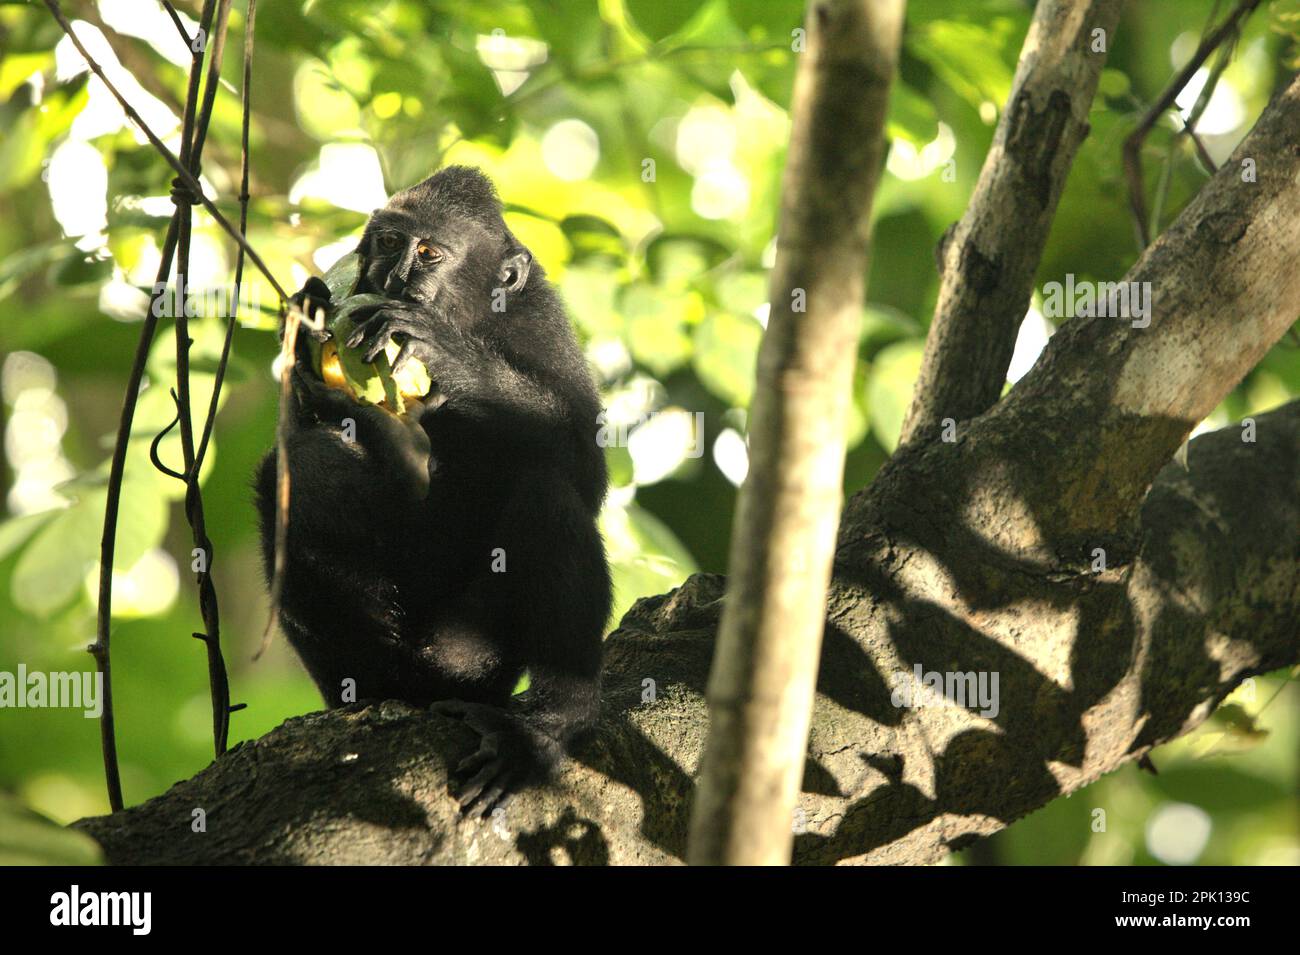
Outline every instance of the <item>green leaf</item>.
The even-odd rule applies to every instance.
[[[680,584],[696,567],[693,558],[671,529],[653,514],[633,503],[625,507],[608,506],[603,510],[600,521],[602,533],[609,544],[611,572],[614,587],[615,603],[611,617],[611,626],[615,625],[638,598],[662,593]]]
[[[709,390],[733,407],[746,407],[753,394],[758,349],[763,335],[762,327],[755,318],[734,315],[728,312],[716,312],[708,316],[697,328],[694,343],[695,350],[694,367],[697,375]]]
[[[505,221],[512,234],[533,254],[535,261],[545,262],[549,273],[556,274],[561,272],[572,256],[571,246],[563,229],[550,218],[512,209],[505,212]]]
[[[883,447],[892,452],[897,446],[904,417],[910,403],[913,387],[920,370],[924,345],[917,341],[903,341],[888,346],[880,351],[873,362],[868,386],[867,403],[872,430],[877,440]]]
[[[103,283],[112,277],[114,264],[111,256],[88,253],[73,249],[71,253],[55,263],[50,272],[50,279],[53,284],[64,287]]]
[[[352,295],[360,276],[361,256],[356,253],[349,253],[339,258],[326,272],[321,278],[330,291],[331,300],[339,301]]]
[[[335,141],[343,134],[360,129],[360,108],[355,98],[336,79],[325,64],[319,61],[309,61],[302,64],[294,78],[294,98],[299,122],[303,130],[321,142]]]
[[[40,51],[42,52],[20,53],[9,52],[0,63],[0,100],[8,100],[19,86],[25,82],[33,73],[42,72],[50,67],[54,60],[52,51]]]
[[[749,35],[760,38],[769,37],[789,38],[793,30],[803,25],[805,9],[804,0],[728,0],[728,8],[732,21]]]
[[[10,518],[0,523],[0,560],[3,560],[19,548],[42,526],[58,513],[57,508],[36,513]]]
[[[796,69],[796,56],[792,53],[777,60],[774,56],[768,58],[776,62],[768,62],[761,68],[751,68],[745,73],[764,96],[783,109],[789,110]]]
[[[1107,68],[1102,71],[1099,80],[1099,92],[1104,96],[1110,98],[1119,98],[1129,92],[1131,84],[1128,76],[1120,70]]]
[[[691,353],[691,340],[686,330],[686,323],[701,316],[703,309],[697,294],[673,295],[654,285],[638,283],[624,289],[619,306],[625,318],[625,332],[628,346],[634,358],[658,376],[663,377],[687,361]]]
[[[612,268],[595,266],[575,266],[566,270],[560,281],[560,285],[563,299],[576,324],[587,338],[618,336],[622,334],[624,324],[615,306],[615,300],[619,284],[618,272]]]
[[[1197,761],[1192,763],[1160,768],[1158,775],[1144,779],[1148,786],[1170,799],[1199,806],[1209,812],[1253,812],[1294,798],[1286,787],[1273,780],[1267,779],[1230,766]]]
[[[932,102],[902,80],[894,82],[891,88],[887,133],[892,138],[903,138],[920,147],[934,140],[938,133],[937,117]]]
[[[14,604],[22,611],[38,618],[48,618],[71,602],[80,591],[86,574],[97,555],[97,537],[102,523],[97,517],[103,510],[85,506],[79,502],[63,510],[43,527],[23,552],[14,570],[11,582],[11,594]],[[95,496],[101,502],[105,499],[102,492]]]
[[[594,216],[586,215],[567,216],[559,225],[573,249],[573,257],[577,262],[589,258],[608,258],[620,262],[626,254],[626,248],[622,236],[612,223]]]
[[[726,310],[743,315],[752,315],[762,306],[768,302],[768,279],[766,273],[751,271],[727,273],[719,278],[715,284],[715,291],[719,304]]]
[[[0,192],[6,192],[29,183],[40,173],[46,142],[40,134],[38,116],[35,110],[29,109],[22,112],[16,121],[7,122],[4,136],[0,140]]]
[[[64,259],[75,253],[74,243],[67,240],[53,240],[13,252],[0,261],[0,301],[11,294],[26,277],[41,268]]]
[[[502,145],[508,145],[513,135],[516,121],[513,110],[504,113],[505,102],[490,69],[484,65],[476,52],[466,52],[448,41],[439,48],[451,79],[451,89],[440,104],[450,115],[463,135],[470,139],[485,138],[494,140]]]
[[[1012,83],[1012,67],[1003,57],[1004,41],[1015,28],[1008,18],[996,18],[989,25],[949,21],[929,22],[907,33],[905,43],[908,52],[928,64],[943,81],[972,106],[978,109],[985,100],[1000,104],[1006,101]]]
[[[1204,748],[1200,749],[1201,755],[1233,755],[1249,751],[1264,743],[1270,736],[1269,730],[1259,725],[1257,714],[1251,714],[1238,704],[1227,703],[1220,706],[1209,720],[1197,731],[1198,741]]]
[[[107,493],[106,486],[98,474],[87,474],[60,489],[78,495],[74,503],[57,512],[35,532],[16,564],[11,582],[11,596],[20,610],[39,618],[48,618],[77,598],[87,574],[99,556]],[[167,527],[167,502],[159,487],[159,478],[145,460],[127,471],[120,495],[114,562],[115,570],[128,571],[147,551],[159,545]],[[144,451],[139,442],[133,442],[134,460],[141,461]]]
[[[179,489],[184,489],[182,483],[158,474],[147,463],[147,458],[138,458],[134,464],[128,466],[121,492],[114,557],[115,570],[128,571],[149,551],[161,543],[168,524],[168,504],[158,487],[163,480]],[[92,513],[95,530],[92,542],[93,559],[98,559],[107,492],[106,488],[101,498],[90,497],[74,506],[86,506]]]
[[[681,30],[702,7],[696,0],[624,0],[624,5],[635,24],[645,36],[654,41],[663,39]]]
[[[603,25],[597,0],[528,0],[540,38],[549,45],[548,58],[556,58],[566,67],[581,65],[599,55]]]
[[[605,447],[605,456],[611,485],[615,487],[622,487],[632,482],[633,474],[633,462],[629,451],[625,446],[616,444]]]
[[[647,263],[653,276],[659,284],[674,287],[685,287],[695,282],[700,276],[729,257],[731,250],[720,242],[710,237],[678,234],[664,234],[655,238],[648,246],[645,254]]]
[[[33,865],[102,865],[104,861],[103,853],[97,842],[85,834],[62,827],[21,804],[15,797],[0,792],[0,866]]]
[[[924,337],[924,331],[912,317],[894,307],[877,303],[869,303],[864,306],[860,339],[866,345],[884,346],[904,337]]]

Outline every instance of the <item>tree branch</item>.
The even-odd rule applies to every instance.
[[[1193,429],[1285,333],[1300,312],[1300,145],[1300,82],[1298,78],[1272,102],[1235,153],[1123,279],[1131,293],[1148,289],[1149,318],[1097,317],[1068,321],[1051,340],[1036,365],[990,413],[971,423],[960,441],[934,450],[942,458],[950,453],[966,459],[960,467],[972,479],[962,520],[989,530],[989,542],[1023,557],[1046,562],[1088,562],[1096,545],[1131,551],[1132,519],[1153,478]],[[1033,513],[1033,525],[1006,519],[1012,513]],[[1257,176],[1243,182],[1245,160],[1255,162]]]
[[[943,236],[938,251],[941,285],[912,402],[902,430],[902,443],[950,418],[960,422],[981,414],[996,402],[1001,393],[1019,329],[1032,293],[1033,281],[1065,182],[1077,151],[1089,131],[1088,114],[1107,54],[1092,51],[1093,31],[1102,29],[1109,50],[1124,0],[1040,0],[1027,33],[1011,92],[965,215]]]
[[[883,132],[902,28],[903,0],[821,0],[808,7],[808,50],[801,57],[792,100],[794,123],[784,180],[776,262],[771,279],[771,315],[760,353],[749,435],[750,469],[740,494],[729,559],[728,612],[724,614],[709,692],[710,735],[692,827],[691,860],[699,864],[787,864],[793,839],[791,821],[805,751],[843,479],[844,437],[859,337],[872,203],[884,156]]]
[[[1168,467],[1143,508],[1142,554],[1131,567],[1088,578],[1050,580],[975,553],[960,533],[944,554],[909,539],[925,533],[926,516],[896,506],[892,527],[862,539],[847,521],[841,558],[872,557],[864,563],[838,567],[800,804],[808,823],[795,845],[795,862],[928,863],[1196,727],[1240,680],[1300,660],[1300,401],[1258,419],[1258,443],[1245,444],[1235,427],[1193,441],[1191,473]],[[102,842],[110,860],[118,864],[261,863],[662,863],[680,860],[685,851],[688,811],[706,723],[704,691],[722,600],[723,578],[699,574],[669,595],[639,601],[608,642],[604,716],[598,736],[563,771],[559,787],[523,794],[496,821],[462,821],[447,788],[449,767],[476,745],[472,733],[452,721],[396,703],[296,717],[257,741],[240,744],[206,770],[143,805],[75,824]],[[891,706],[888,677],[919,662],[928,669],[992,670],[1001,673],[1000,713],[990,721],[953,705],[911,710]],[[191,832],[193,809],[205,809],[207,832]],[[657,700],[642,703],[642,680],[657,681]],[[959,601],[951,602],[942,587],[955,587]]]

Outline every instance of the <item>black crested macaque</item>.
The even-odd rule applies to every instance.
[[[402,346],[395,367],[412,357],[425,364],[433,383],[431,393],[400,417],[324,385],[301,346],[293,370],[293,406],[286,433],[292,493],[279,623],[330,706],[341,705],[346,680],[355,681],[355,700],[401,699],[461,719],[481,735],[480,748],[456,767],[457,797],[465,813],[484,816],[518,788],[543,779],[575,737],[594,723],[598,707],[602,634],[611,608],[611,580],[596,519],[608,486],[605,460],[596,438],[600,401],[560,300],[531,254],[507,229],[493,184],[477,169],[452,166],[397,194],[369,220],[359,247],[361,274],[356,291],[383,294],[388,300],[358,313],[356,331],[344,345],[361,348],[371,362],[391,340]],[[255,482],[267,576],[274,563],[276,456],[274,449],[262,462]],[[313,278],[297,298],[326,306],[329,290]],[[531,681],[527,693],[511,698],[524,671]]]

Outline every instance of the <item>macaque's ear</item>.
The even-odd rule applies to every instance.
[[[525,249],[519,248],[506,255],[502,262],[498,276],[499,280],[508,292],[517,292],[525,286],[530,272],[532,261],[531,253]]]

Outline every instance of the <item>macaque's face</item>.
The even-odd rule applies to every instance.
[[[384,209],[374,215],[368,225],[360,249],[364,263],[360,291],[442,308],[449,316],[457,310],[473,307],[489,298],[500,261],[504,238],[481,223],[454,213],[415,215],[401,193]]]

